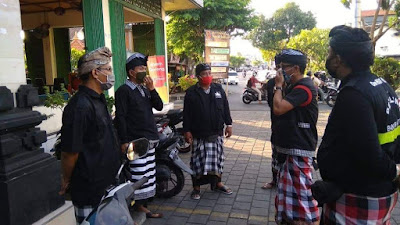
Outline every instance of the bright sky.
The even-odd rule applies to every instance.
[[[287,2],[294,2],[299,5],[302,11],[311,11],[316,18],[318,28],[331,28],[337,25],[345,24],[350,25],[354,23],[354,8],[348,9],[342,5],[340,0],[281,0],[277,1],[273,0],[252,0],[251,6],[257,14],[262,14],[268,18],[271,17],[276,10],[283,7]],[[257,58],[261,58],[261,55],[258,50],[252,46],[250,42],[241,38],[235,38],[231,40],[231,49],[232,55],[236,55],[240,52],[243,56],[252,56]],[[360,6],[362,10],[376,9],[376,0],[361,0]]]

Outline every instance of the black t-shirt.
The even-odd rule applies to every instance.
[[[306,90],[299,88],[294,88],[283,98],[286,100],[290,103],[295,107],[297,107],[304,103],[308,100],[309,96]]]
[[[117,143],[116,135],[113,128],[111,118],[106,106],[106,101],[103,94],[100,95],[93,90],[84,86],[80,86],[78,91],[71,99],[65,108],[63,113],[61,135],[62,151],[79,153],[78,159],[72,174],[70,186],[72,200],[75,205],[83,206],[84,205],[95,205],[99,203],[103,194],[105,189],[113,182],[120,164],[120,152]]]

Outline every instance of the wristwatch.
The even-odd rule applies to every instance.
[[[282,92],[283,88],[279,86],[274,86],[274,92],[278,90],[281,90]]]

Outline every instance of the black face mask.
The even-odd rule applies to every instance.
[[[143,83],[144,81],[145,75],[146,77],[146,72],[137,72],[136,74],[136,78],[137,82]]]
[[[332,59],[333,58],[328,58],[326,61],[325,66],[328,72],[333,78],[337,78],[337,76],[336,71],[335,71],[330,67],[330,63]]]

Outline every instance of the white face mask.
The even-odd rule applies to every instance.
[[[115,76],[113,74],[107,75],[102,72],[99,70],[97,70],[101,73],[100,74],[107,77],[107,81],[105,82],[100,81],[97,77],[97,79],[100,83],[102,90],[109,90],[115,83]]]

